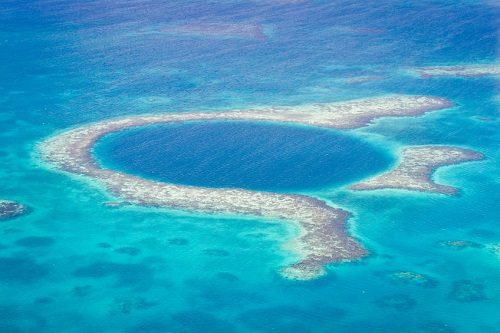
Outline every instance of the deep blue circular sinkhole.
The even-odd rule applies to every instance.
[[[164,182],[187,185],[219,188],[224,187],[274,191],[287,191],[311,189],[345,184],[385,169],[389,166],[392,160],[389,155],[360,139],[337,131],[312,127],[266,123],[219,121],[217,122],[194,122],[158,125],[126,130],[106,136],[96,145],[94,152],[103,167],[117,170]]]

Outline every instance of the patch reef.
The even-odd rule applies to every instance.
[[[27,213],[29,209],[25,206],[24,205],[14,201],[0,199],[0,221],[3,220],[9,220]]]

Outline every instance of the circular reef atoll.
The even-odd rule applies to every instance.
[[[445,99],[436,97],[395,95],[386,97],[325,104],[317,104],[289,107],[274,107],[218,112],[172,113],[133,116],[106,120],[82,126],[60,133],[41,142],[38,147],[39,155],[51,165],[63,171],[95,179],[111,193],[127,202],[146,206],[165,207],[210,213],[239,214],[294,222],[300,231],[298,237],[289,241],[284,247],[296,256],[297,261],[280,272],[284,277],[302,280],[312,279],[325,274],[324,265],[355,260],[366,256],[367,252],[359,242],[346,233],[346,222],[351,214],[343,210],[329,206],[324,201],[304,195],[253,191],[233,188],[212,188],[188,186],[159,182],[104,168],[99,165],[92,154],[93,145],[107,134],[131,128],[157,124],[196,121],[262,121],[290,123],[344,130],[362,127],[380,117],[412,117],[421,115],[427,112],[451,107],[452,103]],[[430,184],[428,168],[464,161],[464,155],[456,148],[442,146],[426,165],[425,172],[411,173],[413,169],[403,168],[403,172],[407,172],[422,183]],[[399,182],[400,188],[417,189],[406,182]],[[429,191],[435,190],[431,185],[418,189]],[[440,191],[448,194],[449,189]]]

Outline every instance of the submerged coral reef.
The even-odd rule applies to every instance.
[[[38,147],[43,159],[63,171],[90,177],[97,180],[115,195],[128,202],[148,206],[167,207],[212,213],[240,214],[295,222],[300,235],[286,244],[285,248],[296,255],[298,262],[281,270],[283,276],[295,279],[312,279],[325,273],[324,264],[354,260],[367,255],[367,251],[354,239],[347,234],[345,224],[351,213],[332,207],[321,200],[303,195],[264,192],[227,188],[208,188],[176,185],[149,180],[100,167],[92,155],[92,149],[97,140],[110,133],[130,128],[163,123],[222,120],[268,121],[303,124],[313,126],[341,129],[359,128],[380,117],[400,117],[421,115],[427,112],[450,107],[452,103],[445,99],[426,96],[391,96],[382,98],[366,99],[339,103],[319,104],[291,107],[274,107],[223,112],[181,113],[136,116],[107,120],[75,128],[46,139]],[[443,149],[439,151],[440,158],[434,156],[433,165],[457,162],[469,156],[463,156],[463,150]],[[417,184],[425,183],[429,174],[420,172],[418,176],[422,178]],[[416,176],[412,168],[405,168],[406,178]],[[426,153],[414,155],[413,161],[421,157],[426,161]],[[431,185],[422,190],[435,190]],[[424,171],[429,169],[426,163]],[[411,190],[416,187],[408,185]],[[422,152],[418,149],[411,152]]]
[[[7,220],[12,219],[25,214],[29,212],[29,208],[26,206],[20,203],[13,201],[0,199],[0,221],[3,220]]]

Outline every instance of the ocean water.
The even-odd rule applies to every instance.
[[[194,123],[157,126],[125,131],[110,135],[95,146],[94,153],[104,167],[170,183],[208,187],[243,188],[255,190],[288,192],[344,185],[380,172],[387,169],[393,161],[390,156],[374,146],[355,137],[346,135],[338,131],[280,124],[241,122],[194,122]]]
[[[499,332],[500,286],[500,257],[494,246],[500,244],[500,215],[498,78],[418,78],[406,70],[414,66],[490,63],[497,61],[499,8],[495,1],[322,1],[318,0],[192,1],[15,1],[0,1],[0,198],[19,201],[33,208],[31,214],[0,223],[0,332],[286,332],[376,332],[387,333],[447,332],[466,333]],[[209,215],[136,206],[106,207],[105,202],[117,200],[91,182],[47,169],[39,162],[34,146],[44,138],[71,127],[119,116],[162,112],[213,111],[252,107],[341,101],[390,94],[419,94],[445,97],[455,102],[455,107],[416,118],[378,120],[370,126],[345,133],[354,145],[363,142],[389,165],[402,146],[425,144],[450,144],[479,151],[487,157],[483,161],[441,168],[434,179],[461,189],[457,197],[399,191],[351,192],[340,183],[295,183],[294,192],[307,193],[353,213],[347,228],[372,252],[370,256],[356,263],[330,265],[327,277],[306,282],[284,280],[276,272],[291,258],[280,246],[297,232],[293,226],[246,217]],[[414,271],[429,277],[429,284],[416,284],[391,278],[393,272]],[[326,175],[324,156],[315,156],[329,147],[322,142],[340,139],[334,135],[307,150],[305,159],[319,158],[321,174]],[[298,141],[312,130],[273,126],[266,135],[295,135]],[[115,141],[148,138],[174,129],[160,128],[117,137]],[[449,240],[464,240],[473,245],[460,249],[443,246]],[[221,124],[202,126],[200,135],[213,137]],[[178,151],[198,145],[186,138],[173,149]],[[264,143],[253,142],[249,146],[269,153]],[[212,161],[214,166],[225,162],[224,152]],[[245,184],[250,188],[259,188],[253,177]],[[200,34],[211,24],[220,30]],[[190,27],[191,32],[175,31],[176,26]],[[228,156],[238,146],[228,144]],[[234,135],[249,140],[236,129]]]

